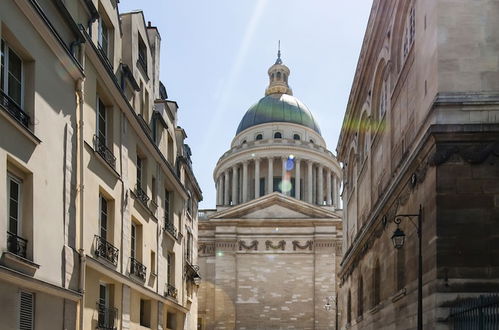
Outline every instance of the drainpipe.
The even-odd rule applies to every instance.
[[[86,261],[84,247],[84,227],[83,223],[84,209],[84,182],[83,159],[84,142],[83,127],[84,85],[84,79],[78,79],[76,87],[77,109],[76,113],[77,143],[77,195],[76,199],[77,211],[77,230],[79,230],[77,237],[77,246],[80,258],[79,281],[79,291],[83,296],[79,303],[78,309],[79,325],[78,329],[83,330],[83,315],[85,294],[85,277]],[[84,53],[84,44],[81,49]]]

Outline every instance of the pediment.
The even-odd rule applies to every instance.
[[[216,219],[298,219],[316,218],[320,219],[327,218],[340,218],[334,211],[286,196],[276,192],[248,202],[224,210],[214,214],[211,218]]]

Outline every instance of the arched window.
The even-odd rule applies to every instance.
[[[347,323],[350,324],[352,319],[352,311],[351,304],[352,306],[351,299],[351,292],[349,289],[347,297]]]
[[[388,100],[388,85],[386,79],[383,79],[380,91],[378,105],[378,116],[380,120],[386,112],[387,108]]]
[[[277,72],[276,78],[277,76],[277,81],[280,81],[281,79],[281,72]]]
[[[381,295],[380,291],[380,287],[381,279],[380,278],[381,274],[379,260],[377,259],[375,263],[375,266],[373,272],[373,298],[372,305],[373,307],[379,304],[380,302],[380,295]]]
[[[287,84],[287,75],[285,74],[283,74],[283,79]]]
[[[271,76],[271,82],[275,81],[274,80],[274,73],[272,73]]]
[[[346,182],[349,186],[349,191],[352,191],[354,183],[354,178],[355,158],[355,151],[353,148],[350,150],[350,154],[349,156],[347,164],[346,162],[347,172],[347,180]]]
[[[404,28],[403,27],[402,48],[401,52],[402,56],[402,60],[401,63],[403,64],[409,53],[411,49],[415,39],[415,8],[413,4],[408,11],[408,13],[405,19]]]
[[[362,164],[367,155],[368,144],[367,141],[367,137],[369,125],[369,120],[366,113],[364,112],[361,118],[359,125],[359,140],[358,144],[359,156],[360,163]],[[359,169],[361,168],[360,166]]]
[[[310,139],[309,142],[313,144],[315,143],[313,139]]]
[[[294,134],[293,137],[294,140],[300,140],[301,139],[299,134]]]
[[[363,280],[362,276],[360,276],[358,282],[358,301],[357,316],[359,317],[363,315],[363,298],[364,300]]]
[[[242,143],[243,144],[247,143],[247,140],[243,140]]]
[[[262,140],[263,139],[263,135],[261,134],[257,134],[255,140]]]
[[[282,134],[279,132],[275,132],[274,135],[274,139],[281,139],[282,138]]]

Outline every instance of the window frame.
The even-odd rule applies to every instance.
[[[273,135],[274,139],[282,139],[283,137],[282,138],[282,133],[279,131],[275,131]]]
[[[132,258],[137,259],[137,226],[136,224],[132,222],[131,225],[131,229],[130,244],[131,242],[130,248],[131,246],[130,254]]]
[[[3,64],[0,64],[0,68],[3,72],[0,73],[0,89],[6,95],[18,106],[24,110],[25,81],[24,76],[24,63],[23,59],[9,44],[4,38],[0,38],[0,52],[3,56],[0,55],[0,62],[3,58]],[[20,74],[20,83],[19,81],[20,89],[20,104],[11,95],[9,89],[10,85],[9,84],[10,78],[9,80],[10,71],[9,69],[11,52],[19,59],[21,67]]]
[[[110,41],[109,43],[110,37],[110,29],[107,25],[107,24],[103,18],[102,15],[99,15],[98,24],[98,46],[109,59],[110,49]],[[103,40],[105,40],[106,44],[104,49],[103,43]],[[103,38],[104,34],[103,32],[106,32],[106,36]],[[103,31],[103,27],[105,28],[104,31]]]
[[[109,201],[101,194],[103,193],[99,193],[99,236],[105,240],[108,241],[109,219]],[[105,217],[105,225],[103,228],[103,214]],[[104,213],[103,206],[103,201],[105,201],[105,211]],[[104,227],[104,232],[103,230]]]
[[[96,116],[97,114],[96,132],[97,136],[99,139],[99,141],[102,137],[104,141],[103,141],[106,146],[108,145],[108,135],[109,131],[108,127],[109,123],[108,118],[109,117],[108,113],[107,108],[102,100],[98,94],[97,96],[97,106]],[[103,121],[104,128],[104,132],[101,132],[100,125]],[[101,113],[104,115],[102,119]],[[103,133],[103,135],[100,134]]]
[[[23,186],[22,188],[23,183],[22,179],[16,176],[9,172],[7,172],[7,197],[8,201],[7,206],[7,211],[8,223],[7,229],[10,233],[14,234],[19,237],[22,237],[22,221],[23,221],[22,217],[23,191]],[[16,223],[17,225],[16,232],[11,231],[11,201],[11,182],[15,182],[18,186],[17,215]]]

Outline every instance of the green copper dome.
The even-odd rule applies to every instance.
[[[303,103],[293,96],[286,94],[271,94],[264,97],[256,104],[251,107],[246,113],[239,124],[236,135],[250,127],[265,123],[280,122],[286,122],[301,125],[312,129],[319,134],[321,134],[319,127],[308,108]]]

